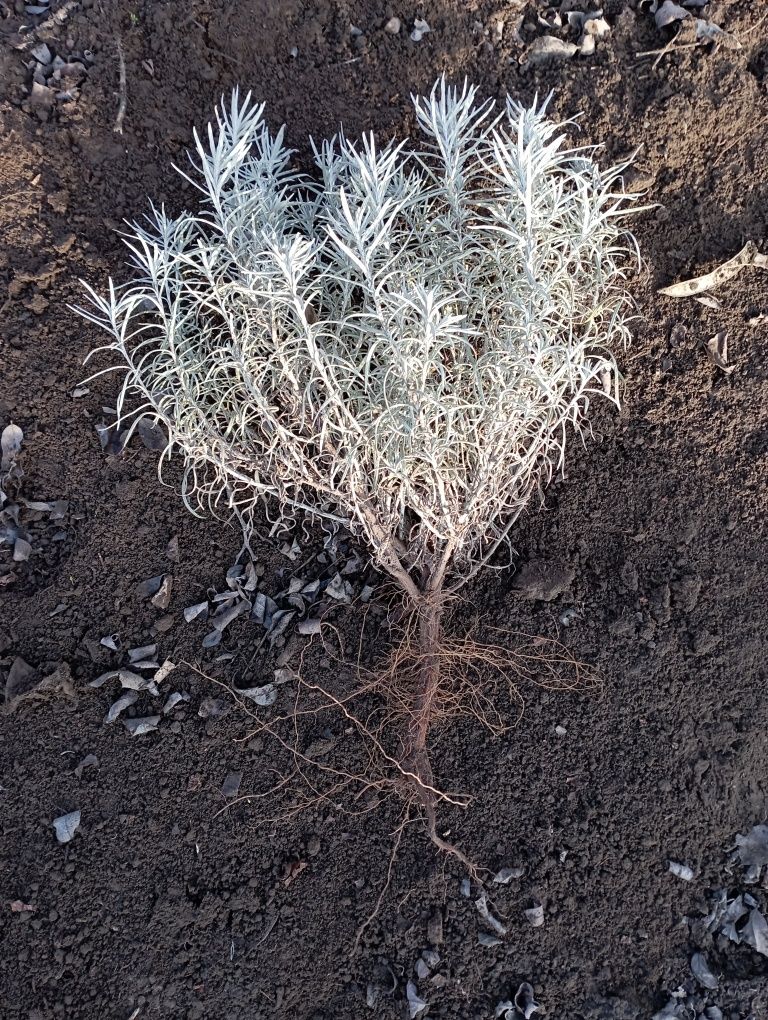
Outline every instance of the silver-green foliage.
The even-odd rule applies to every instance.
[[[190,506],[223,504],[237,511],[248,537],[252,512],[261,499],[283,518],[301,511],[345,525],[365,537],[379,562],[410,589],[459,585],[492,555],[535,490],[562,461],[569,425],[579,428],[595,391],[617,400],[614,351],[628,341],[628,303],[623,272],[634,242],[620,226],[626,205],[618,166],[601,173],[590,149],[568,149],[561,127],[546,120],[544,106],[526,108],[509,99],[499,114],[490,102],[478,104],[473,86],[457,90],[439,81],[429,97],[414,100],[425,143],[377,146],[372,135],[355,144],[342,134],[314,149],[318,172],[310,179],[293,171],[282,130],[273,136],[263,122],[263,108],[235,92],[202,138],[195,134],[197,157],[189,177],[203,195],[202,207],[173,219],[154,207],[146,225],[133,224],[127,242],[138,275],[103,297],[88,288],[91,305],[83,314],[113,335],[109,347],[126,373],[119,405],[158,421],[168,430],[168,449],[178,445],[185,461],[184,496]]]

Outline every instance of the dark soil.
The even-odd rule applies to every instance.
[[[711,3],[706,14],[742,41],[741,49],[698,47],[653,60],[635,56],[667,41],[645,9],[609,0],[605,11],[613,31],[592,57],[522,68],[511,6],[483,0],[445,0],[407,10],[371,2],[217,0],[53,3],[61,23],[20,13],[0,1],[0,185],[2,193],[0,428],[12,420],[24,429],[22,494],[29,500],[69,500],[63,522],[36,515],[30,560],[14,564],[1,546],[0,682],[18,655],[44,675],[68,663],[76,694],[24,702],[0,720],[0,1016],[4,1018],[298,1018],[318,1020],[406,1016],[405,986],[423,949],[439,950],[438,980],[417,983],[432,1017],[486,1018],[527,979],[552,1018],[648,1018],[680,984],[693,988],[689,962],[696,943],[684,917],[700,914],[706,888],[730,881],[722,869],[733,835],[767,819],[768,789],[765,604],[768,300],[765,274],[750,269],[718,291],[721,309],[656,296],[656,288],[724,261],[750,239],[764,245],[768,212],[768,19],[753,0]],[[507,569],[479,579],[458,617],[479,640],[498,640],[497,626],[561,639],[604,678],[600,693],[526,690],[523,720],[497,741],[470,721],[434,732],[435,771],[444,786],[473,795],[473,806],[444,818],[449,837],[488,869],[522,865],[523,877],[491,889],[494,910],[507,919],[510,934],[495,948],[479,945],[480,916],[460,891],[461,869],[433,850],[417,824],[406,828],[381,911],[352,953],[356,930],[372,912],[386,876],[401,804],[344,798],[318,801],[301,811],[293,786],[220,813],[227,774],[242,771],[241,793],[268,791],[291,763],[268,737],[239,742],[250,722],[237,708],[222,719],[202,719],[198,706],[222,689],[181,665],[169,689],[190,691],[193,700],[144,737],[102,723],[115,691],[86,684],[118,659],[98,639],[117,631],[126,647],[158,639],[161,658],[196,664],[222,681],[266,682],[268,661],[255,658],[256,625],[240,619],[226,632],[230,663],[200,651],[205,625],[184,623],[181,609],[220,587],[240,548],[236,530],[186,513],[176,492],[157,481],[154,455],[137,440],[120,456],[105,456],[93,428],[116,395],[117,379],[107,375],[76,399],[85,354],[104,338],[67,308],[80,297],[79,276],[99,287],[126,269],[115,225],[141,215],[150,199],[176,207],[195,198],[172,169],[221,94],[238,82],[266,101],[270,124],[287,123],[290,140],[305,161],[308,134],[413,131],[409,92],[427,89],[441,71],[476,81],[487,95],[532,98],[554,89],[552,111],[562,118],[582,113],[580,139],[603,144],[605,161],[639,150],[634,178],[654,205],[634,222],[645,268],[630,281],[639,308],[633,347],[621,358],[627,386],[623,412],[595,411],[596,442],[572,444],[564,475],[515,530],[517,557],[573,571],[574,579],[553,602],[524,600]],[[708,1001],[734,1017],[768,1018],[768,962],[742,946],[736,955],[710,954],[721,985]],[[65,59],[91,56],[76,99],[40,106],[30,101],[29,46],[42,41]],[[166,570],[175,579],[169,610],[158,610],[136,593],[136,584]],[[711,366],[702,343],[728,329],[732,375]],[[122,135],[112,132],[118,106],[118,37],[126,55],[127,107]],[[277,592],[288,561],[264,542],[265,588]],[[72,843],[57,844],[51,820],[79,808],[83,821]],[[351,663],[364,617],[337,611]],[[328,717],[316,735],[354,743],[341,721]],[[691,864],[698,876],[688,885],[666,872],[669,858]],[[529,2],[521,33],[525,44],[544,32]],[[365,635],[369,658],[387,653],[385,637],[371,626]],[[408,39],[413,16],[422,14],[433,29],[418,45]],[[545,926],[532,928],[522,912],[536,902],[544,906]],[[397,37],[382,29],[391,13],[405,21]],[[179,563],[166,559],[167,542],[178,535]],[[96,754],[99,766],[74,774],[85,755]],[[567,630],[557,620],[568,606],[578,611]],[[311,659],[321,680],[336,667]],[[365,1007],[367,986],[380,990],[375,1006]],[[492,25],[507,17],[500,44]],[[11,912],[17,899],[35,910]]]

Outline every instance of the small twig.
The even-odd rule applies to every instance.
[[[113,129],[115,133],[123,134],[123,121],[125,116],[127,104],[126,67],[124,53],[120,37],[118,36],[116,40],[116,44],[119,61],[119,93],[120,101]]]

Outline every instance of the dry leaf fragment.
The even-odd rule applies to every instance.
[[[742,941],[753,948],[756,952],[768,958],[768,923],[762,914],[758,909],[753,908],[750,913],[749,918],[741,933]]]
[[[752,267],[764,269],[768,268],[768,256],[760,254],[755,243],[750,241],[733,257],[709,273],[659,289],[658,293],[675,298],[690,297],[714,289],[736,276],[743,268]]]
[[[656,12],[654,16],[657,28],[663,28],[677,21],[686,19],[691,17],[690,12],[671,0],[664,0],[664,2]]]
[[[123,724],[131,736],[140,736],[152,732],[156,730],[162,716],[156,715],[154,716],[126,719],[122,720]]]
[[[526,918],[533,927],[540,927],[544,925],[545,919],[543,906],[538,904],[533,907],[526,909],[524,912]]]
[[[736,366],[728,364],[728,335],[726,330],[721,330],[716,335],[706,342],[706,346],[707,355],[711,363],[726,374],[732,373]]]
[[[32,904],[26,903],[20,900],[15,900],[10,903],[11,912],[16,913],[32,913],[36,911],[36,907]]]
[[[152,682],[156,685],[162,683],[172,671],[176,669],[176,664],[169,659],[166,658],[153,677]]]
[[[702,988],[712,990],[718,989],[718,980],[711,970],[706,957],[704,953],[698,952],[693,955],[691,962],[691,970],[696,980]]]
[[[232,708],[231,704],[221,699],[210,697],[203,699],[198,710],[198,716],[204,719],[211,718],[220,718],[225,716],[231,712]]]
[[[173,579],[171,575],[165,575],[163,579],[160,587],[156,594],[152,597],[151,602],[155,607],[161,610],[166,610],[170,603],[171,599]]]
[[[2,456],[0,463],[0,470],[8,472],[15,462],[16,454],[20,451],[24,434],[21,428],[13,423],[11,423],[5,427],[0,435],[0,448]]]
[[[498,934],[502,936],[506,935],[507,929],[490,911],[488,907],[486,894],[483,891],[475,901],[476,909],[483,920]]]
[[[162,714],[166,715],[174,709],[180,703],[191,701],[191,695],[186,692],[172,692],[168,697],[162,709]]]
[[[756,883],[759,879],[762,868],[768,865],[768,824],[755,825],[744,837],[740,834],[736,835],[737,852],[741,863],[747,870],[745,880],[749,883]]]
[[[711,42],[715,44],[715,47],[722,45],[727,49],[738,50],[742,48],[738,39],[733,35],[712,22],[699,18],[695,18],[695,33],[696,41],[704,43]]]
[[[183,613],[185,622],[189,623],[198,618],[207,619],[209,610],[208,602],[205,601],[186,608],[185,608]]]
[[[243,772],[232,772],[227,775],[221,787],[221,793],[224,797],[229,798],[234,797],[238,794],[242,780]]]
[[[152,658],[156,655],[158,644],[155,643],[128,649],[128,654],[129,664],[134,665],[140,661]]]
[[[212,625],[216,631],[222,632],[237,618],[247,612],[251,611],[251,603],[243,599],[230,606],[225,606],[216,613],[211,620]]]
[[[688,866],[676,861],[669,860],[668,865],[668,869],[670,873],[684,881],[690,882],[694,879],[695,875],[694,871]]]
[[[164,580],[164,575],[158,575],[142,582],[136,586],[136,593],[139,598],[148,598],[155,595],[160,589]]]
[[[236,693],[253,701],[260,707],[269,707],[277,700],[278,692],[274,683],[269,683],[259,687],[237,689]]]
[[[20,536],[15,539],[13,554],[13,562],[24,562],[28,560],[32,552],[32,546],[28,541]]]
[[[497,884],[507,885],[512,879],[519,879],[524,873],[524,868],[517,866],[519,867],[506,867],[499,870],[493,878],[493,882]]]
[[[576,44],[564,41],[555,36],[545,35],[534,40],[527,53],[523,65],[530,64],[535,65],[572,58],[579,50]]]
[[[138,699],[138,692],[130,690],[125,693],[113,703],[104,719],[105,725],[110,725],[116,722],[122,712],[126,709],[134,704]]]
[[[321,631],[321,621],[318,619],[307,619],[299,622],[297,629],[300,635],[311,636],[319,634]]]
[[[76,810],[52,820],[58,842],[64,844],[70,842],[73,838],[81,820],[81,810]]]
[[[408,1003],[410,1020],[413,1020],[429,1007],[428,1003],[419,997],[417,988],[414,982],[408,981],[406,989],[406,995]]]
[[[522,982],[517,991],[514,998],[514,1004],[517,1010],[524,1018],[524,1020],[529,1020],[537,1012],[544,1012],[542,1008],[535,1000],[533,986],[528,982]]]
[[[82,775],[86,768],[94,767],[98,767],[99,763],[97,756],[91,752],[90,754],[86,755],[74,770],[74,774],[78,779],[82,778]]]
[[[417,18],[414,21],[414,26],[410,36],[411,40],[415,42],[420,42],[423,36],[431,32],[431,28],[425,20]]]

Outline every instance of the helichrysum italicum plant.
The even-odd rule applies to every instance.
[[[300,513],[338,523],[365,540],[374,558],[402,587],[421,620],[422,680],[415,684],[405,759],[417,785],[432,786],[425,748],[438,665],[429,654],[440,644],[440,594],[456,590],[492,558],[531,496],[561,463],[570,427],[579,430],[594,393],[618,400],[615,352],[629,340],[624,270],[633,242],[621,227],[626,205],[618,167],[599,171],[590,149],[568,149],[562,127],[546,119],[544,106],[525,107],[510,99],[499,113],[492,102],[477,103],[475,87],[451,88],[442,80],[414,108],[425,142],[377,145],[372,135],[356,143],[342,135],[313,148],[318,172],[311,180],[292,169],[282,130],[273,136],[263,122],[263,108],[235,92],[197,143],[189,178],[202,193],[202,207],[173,219],[157,208],[127,239],[138,276],[102,297],[89,288],[88,317],[113,335],[109,346],[126,372],[119,406],[138,396],[138,413],[160,423],[185,460],[184,497],[191,506],[224,504],[237,513],[249,540],[253,511],[261,502],[284,519]]]

